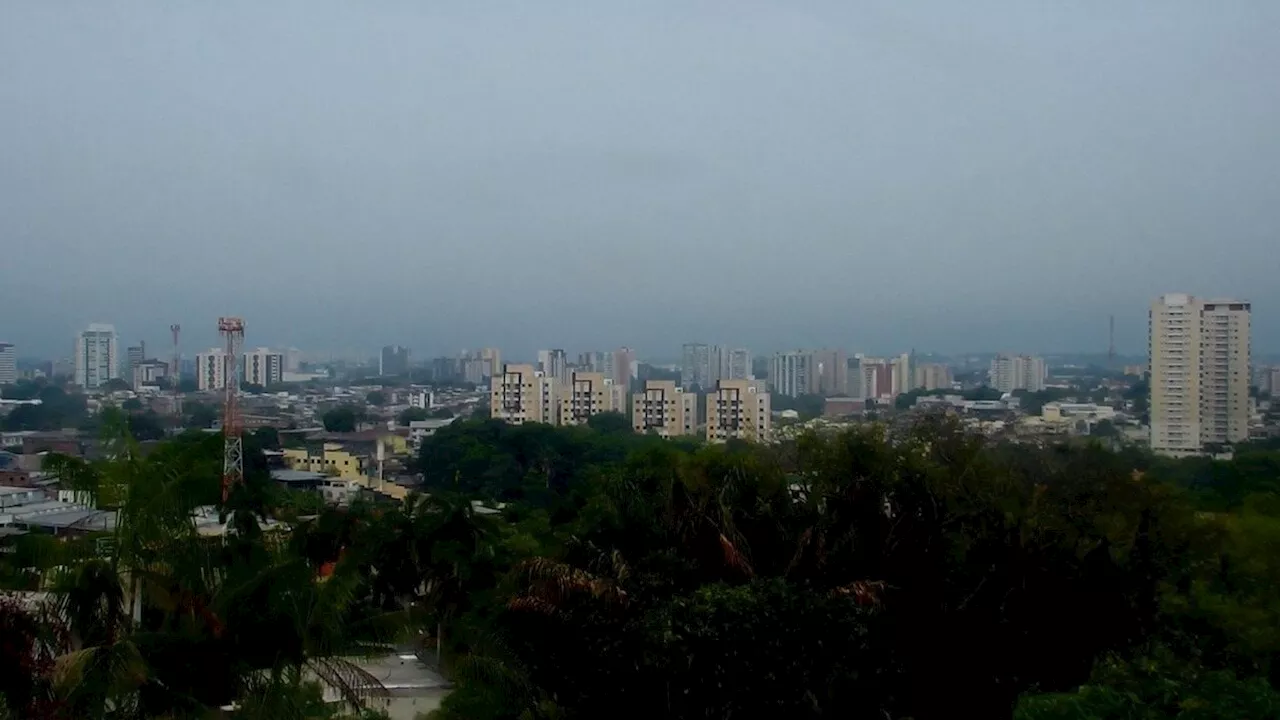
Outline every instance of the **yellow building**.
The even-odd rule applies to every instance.
[[[349,480],[366,480],[369,460],[366,456],[356,454],[348,450],[341,443],[325,442],[319,445],[301,449],[287,448],[282,450],[284,460],[290,469],[317,472]]]

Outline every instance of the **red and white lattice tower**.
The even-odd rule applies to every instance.
[[[237,317],[221,317],[218,321],[218,329],[224,340],[223,377],[225,384],[224,407],[222,426],[224,438],[224,460],[222,480],[222,500],[225,505],[232,486],[243,481],[243,447],[242,442],[243,422],[238,403],[240,387],[239,356],[244,334],[244,320]]]

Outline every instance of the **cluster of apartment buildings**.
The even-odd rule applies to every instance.
[[[262,347],[245,351],[236,361],[241,382],[265,387],[279,384],[285,381],[286,369],[286,354],[282,351]],[[231,373],[236,370],[228,360],[226,350],[222,348],[212,348],[208,351],[196,354],[196,370],[197,388],[202,391],[217,390],[224,389]]]
[[[851,357],[843,350],[822,349],[818,350],[798,350],[774,354],[769,363],[769,384],[773,392],[787,396],[818,395],[866,400],[892,401],[896,396],[918,389],[927,390],[950,389],[954,381],[950,367],[944,364],[915,362],[913,355],[905,353],[893,358],[881,358],[856,354]]]
[[[727,348],[722,346],[699,343],[688,343],[683,345],[680,370],[680,385],[685,390],[714,388],[720,380],[746,380],[752,378],[752,356],[749,350],[742,348]]]
[[[127,347],[122,355],[119,349],[119,338],[114,326],[108,323],[92,323],[76,336],[74,360],[74,382],[84,389],[98,389],[113,380],[121,380],[136,388],[145,385],[154,385],[162,378],[169,376],[176,370],[169,363],[147,357],[145,343]]]
[[[668,437],[703,435],[710,441],[737,439],[756,441],[769,439],[772,426],[770,395],[763,383],[749,379],[721,380],[703,396],[699,415],[699,393],[683,388],[675,380],[648,380],[642,390],[629,394],[630,384],[601,372],[572,370],[563,375],[552,374],[531,364],[507,364],[491,384],[490,409],[491,417],[515,424],[534,422],[556,425],[577,425],[587,423],[591,417],[608,411],[630,416],[633,430]]]

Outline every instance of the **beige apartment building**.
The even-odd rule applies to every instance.
[[[950,367],[944,364],[928,363],[917,365],[914,369],[914,379],[913,388],[929,391],[941,389],[951,389],[953,384],[953,375]]]
[[[626,387],[615,384],[612,378],[598,372],[573,372],[570,379],[560,397],[560,423],[567,425],[585,424],[591,416],[604,412],[617,412],[626,413]]]
[[[1220,446],[1247,440],[1251,346],[1251,303],[1235,300],[1206,300],[1185,294],[1166,294],[1155,300],[1149,310],[1150,442],[1152,450],[1161,454],[1180,456],[1202,453],[1209,446]]]
[[[675,381],[664,381],[648,380],[643,391],[634,394],[632,398],[632,413],[633,429],[638,433],[652,433],[665,438],[694,434],[697,426],[697,393],[684,391]]]
[[[554,379],[547,378],[530,364],[507,364],[502,367],[502,371],[491,378],[491,394],[490,409],[491,417],[515,424],[538,422],[558,424],[558,404],[556,400]]]
[[[709,442],[723,442],[733,438],[751,441],[767,441],[771,436],[771,413],[770,394],[761,382],[749,380],[720,380],[715,390],[706,395],[706,415],[707,419],[706,438]]]

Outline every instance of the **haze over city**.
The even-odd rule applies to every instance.
[[[1109,314],[1120,353],[1145,353],[1147,305],[1164,291],[1251,299],[1255,353],[1280,350],[1275,250],[1280,219],[1280,87],[1262,69],[1280,67],[1280,4],[1253,3],[734,2],[386,3],[6,3],[0,11],[0,218],[2,338],[32,355],[69,353],[74,335],[92,321],[113,322],[124,338],[164,346],[170,322],[181,322],[189,349],[216,344],[215,317],[230,313],[247,318],[249,342],[327,350],[409,344],[418,357],[489,345],[522,357],[541,347],[612,348],[623,344],[669,358],[692,339],[770,350],[833,344],[879,352],[934,350],[1106,351]]]

